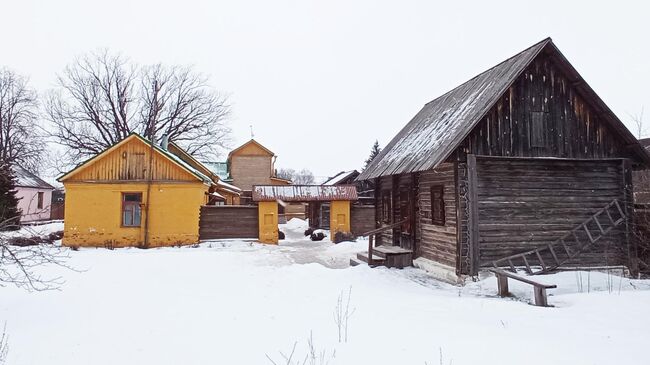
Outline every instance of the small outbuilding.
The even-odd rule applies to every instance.
[[[37,221],[50,220],[52,195],[55,188],[33,173],[19,165],[14,165],[12,168],[16,181],[16,197],[19,199],[18,204],[18,208],[21,212],[20,223],[28,223]]]

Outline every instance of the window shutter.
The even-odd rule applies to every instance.
[[[431,212],[432,224],[439,225],[445,225],[445,217],[444,194],[444,185],[433,185],[430,190],[431,198]]]

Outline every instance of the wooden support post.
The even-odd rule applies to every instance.
[[[631,164],[629,159],[624,159],[622,165],[624,181],[624,191],[625,197],[622,202],[625,216],[625,231],[628,260],[628,267],[632,275],[637,275],[639,271],[638,262],[639,264],[638,255],[637,238],[634,232],[634,222],[635,220],[633,208],[633,190],[632,171]]]
[[[535,305],[538,306],[548,307],[546,288],[542,286],[534,286]]]
[[[478,275],[479,265],[479,254],[478,201],[478,183],[476,161],[476,156],[472,154],[467,154],[468,182],[467,201],[469,213],[468,219],[469,247],[470,266],[469,271],[470,275]]]
[[[504,275],[496,274],[498,287],[498,292],[499,296],[503,297],[507,297],[509,294],[508,282],[508,278]]]

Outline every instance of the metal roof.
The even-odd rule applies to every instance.
[[[52,190],[56,188],[46,182],[36,175],[19,165],[13,165],[12,170],[16,179],[15,187],[20,187],[35,188]]]
[[[354,200],[358,199],[356,188],[354,185],[339,185],[335,186],[313,185],[253,185],[252,195],[253,201],[274,201],[279,200],[289,202],[327,201]]]
[[[209,162],[202,162],[202,164],[219,177],[219,179],[227,181],[231,181],[228,170],[228,167],[227,162],[217,162],[211,161]]]
[[[339,184],[343,181],[354,175],[358,175],[359,174],[357,170],[353,170],[349,171],[342,171],[327,180],[320,185],[335,185]],[[354,180],[353,178],[352,181]]]
[[[644,162],[649,163],[650,157],[623,124],[585,82],[555,46],[549,37],[471,79],[463,84],[426,104],[415,116],[389,143],[360,175],[356,180],[363,180],[383,176],[428,170],[434,168],[444,161],[462,142],[513,83],[542,51],[548,51],[569,75],[576,80],[580,80],[579,91],[589,98],[592,104],[602,111],[612,125],[630,145],[636,144],[635,150]]]

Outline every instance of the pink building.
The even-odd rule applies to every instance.
[[[21,223],[43,220],[50,220],[52,193],[54,187],[47,183],[37,176],[18,165],[14,165],[13,169],[16,179],[16,187],[17,193],[16,195],[19,200],[18,207],[22,212]]]

